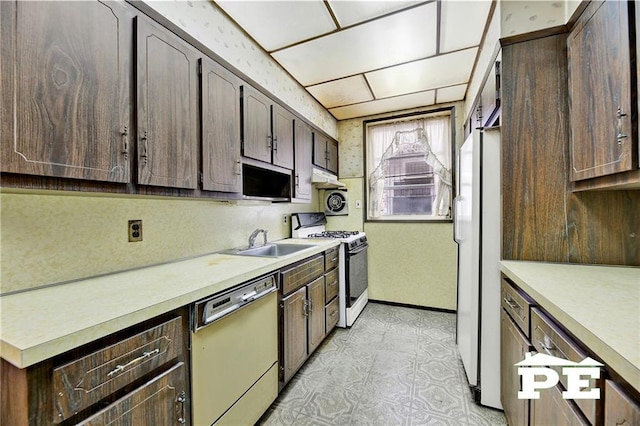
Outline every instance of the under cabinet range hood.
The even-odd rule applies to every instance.
[[[318,188],[327,189],[346,188],[346,184],[338,180],[336,176],[324,170],[320,169],[314,167],[312,174],[312,183]]]

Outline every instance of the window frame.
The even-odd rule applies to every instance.
[[[362,146],[364,163],[363,168],[364,173],[363,182],[364,207],[363,216],[364,223],[453,223],[453,217],[452,213],[453,203],[457,189],[456,186],[457,162],[456,157],[455,106],[451,106],[395,115],[376,118],[363,121],[362,131],[363,133],[363,142]],[[367,129],[370,124],[382,124],[385,122],[393,123],[392,122],[404,119],[418,118],[422,116],[436,116],[438,115],[449,115],[450,125],[450,132],[451,168],[452,182],[450,200],[450,215],[446,218],[425,218],[424,215],[420,218],[412,218],[408,215],[399,216],[396,218],[385,219],[375,218],[369,218],[369,176],[370,172],[367,165],[367,135]]]

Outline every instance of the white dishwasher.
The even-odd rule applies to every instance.
[[[244,425],[253,425],[267,409],[277,396],[278,386],[277,283],[275,273],[241,285],[221,294],[196,302],[193,306],[193,323],[191,339],[193,425],[200,426],[215,424]]]

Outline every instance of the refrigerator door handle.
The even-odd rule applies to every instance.
[[[459,244],[463,239],[462,232],[462,228],[460,222],[460,218],[462,210],[462,203],[463,201],[461,197],[455,197],[453,204],[453,209],[454,219],[453,223],[454,231],[454,241]]]

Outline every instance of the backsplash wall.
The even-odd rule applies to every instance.
[[[237,205],[209,200],[136,198],[117,198],[98,196],[78,196],[63,194],[44,194],[0,193],[1,220],[0,293],[29,289],[41,286],[180,259],[245,245],[251,232],[258,227],[269,230],[269,241],[290,237],[290,225],[283,223],[283,216],[297,211],[313,211],[317,209],[317,191],[311,204],[278,204],[256,203],[252,205]],[[141,219],[143,223],[143,242],[128,243],[128,220]]]

